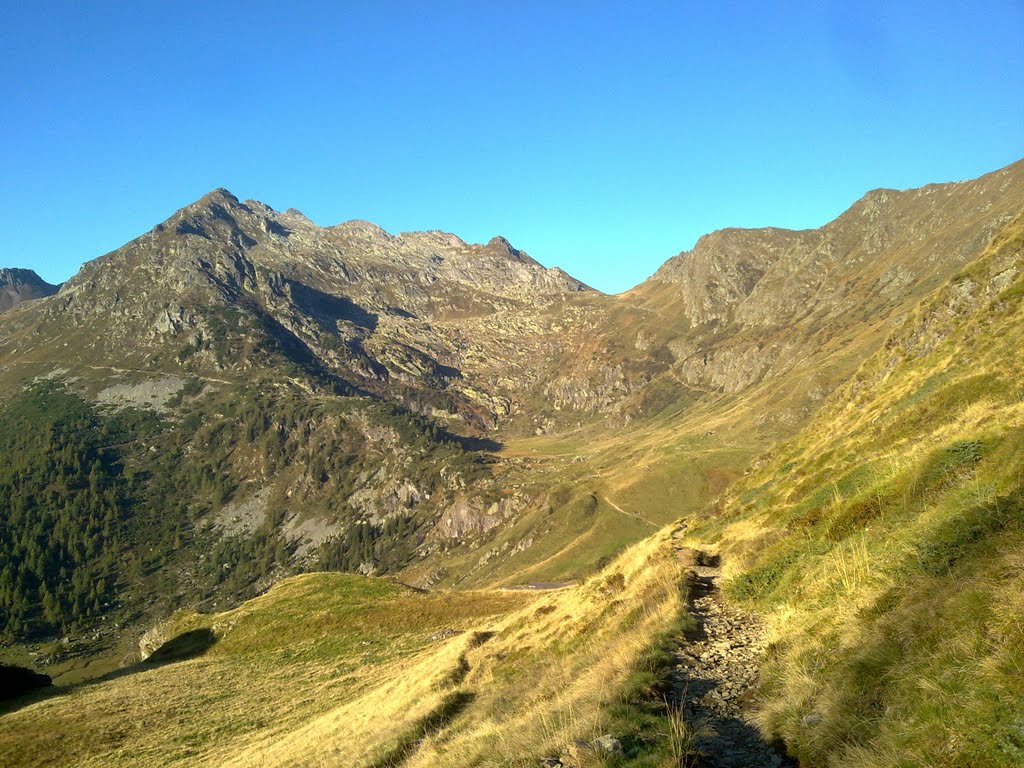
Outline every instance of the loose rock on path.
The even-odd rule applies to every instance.
[[[797,764],[781,754],[764,739],[749,717],[753,700],[752,689],[759,676],[759,664],[767,645],[765,626],[756,615],[744,612],[724,601],[718,586],[721,570],[717,565],[691,565],[690,612],[700,626],[678,649],[675,689],[680,707],[687,722],[698,730],[697,746],[702,756],[700,765],[709,768],[778,768]],[[707,557],[698,557],[698,561],[707,562]]]

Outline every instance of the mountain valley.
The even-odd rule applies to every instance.
[[[11,703],[0,717],[0,762],[13,765],[516,766],[699,766],[704,738],[672,701],[675,649],[693,634],[694,558],[721,558],[725,597],[763,618],[767,641],[758,683],[744,699],[762,737],[803,766],[1020,765],[1024,750],[1017,713],[1024,637],[1015,618],[1022,595],[1020,448],[1024,395],[1019,354],[1024,272],[1024,160],[974,180],[868,193],[833,221],[815,230],[727,229],[708,234],[625,294],[605,295],[557,268],[546,268],[500,236],[476,245],[437,231],[391,234],[364,220],[320,227],[305,216],[215,190],[129,243],[89,263],[59,288],[22,269],[0,271],[0,660],[49,673],[57,687]],[[621,750],[578,746],[614,734]]]

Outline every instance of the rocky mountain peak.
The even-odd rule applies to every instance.
[[[207,218],[218,219],[227,219],[239,214],[253,211],[248,204],[242,202],[226,188],[217,188],[175,212],[162,226],[189,220]]]
[[[295,208],[289,208],[281,214],[281,217],[287,221],[297,223],[309,226],[316,227],[316,224],[307,216],[301,211]]]
[[[41,298],[55,294],[59,290],[59,286],[50,284],[39,277],[33,270],[16,268],[1,268],[0,273],[0,312],[4,312],[25,301]]]
[[[355,237],[359,237],[371,240],[390,241],[395,237],[375,223],[365,220],[357,219],[353,219],[325,228],[325,231]]]
[[[216,204],[238,205],[239,201],[237,197],[226,188],[221,187],[213,190],[199,198],[192,206],[202,206]]]
[[[490,239],[486,245],[489,252],[502,255],[522,263],[531,265],[539,263],[523,252],[517,249],[505,238],[501,236],[496,236]]]

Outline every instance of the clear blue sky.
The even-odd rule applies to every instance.
[[[281,208],[296,207],[324,226],[353,218],[371,219],[390,231],[444,229],[476,242],[500,233],[547,265],[558,265],[606,292],[625,290],[708,231],[725,226],[818,227],[871,188],[912,186],[979,175],[1024,157],[1024,2],[659,2],[251,2],[4,2],[0,39],[0,226],[0,265],[32,267],[51,282],[66,279],[85,261],[117,247],[216,186]]]

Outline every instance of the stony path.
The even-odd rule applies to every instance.
[[[748,719],[752,698],[751,688],[757,681],[760,660],[767,645],[765,629],[758,617],[743,612],[724,601],[718,587],[720,568],[696,565],[691,567],[696,576],[691,587],[690,611],[701,627],[677,649],[676,692],[687,721],[699,729],[698,747],[703,757],[699,765],[708,768],[777,768],[796,765],[793,761],[779,755]]]

